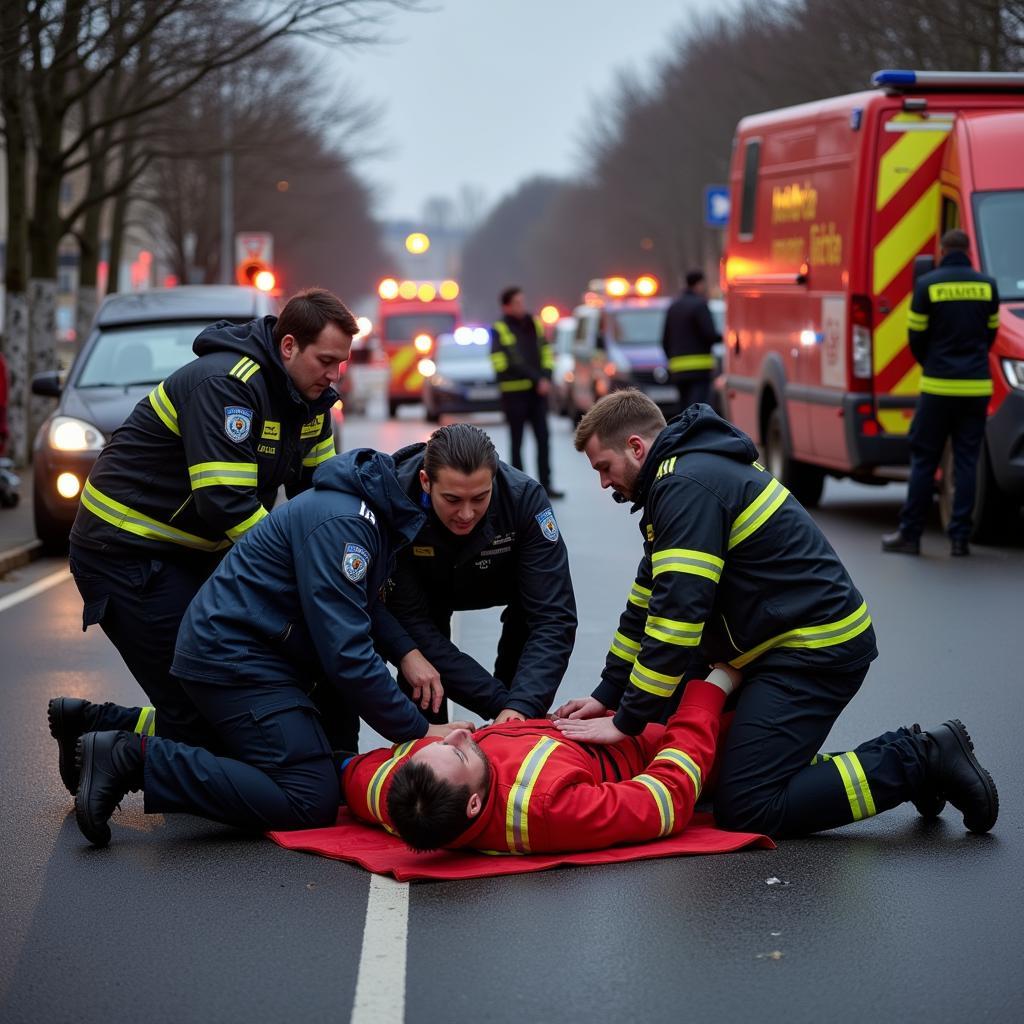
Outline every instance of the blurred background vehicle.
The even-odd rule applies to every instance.
[[[437,423],[444,414],[492,411],[500,409],[500,393],[490,359],[490,331],[485,327],[463,325],[452,333],[439,335],[432,356],[421,358],[418,368],[423,377],[422,398],[427,421]]]
[[[557,415],[569,416],[569,398],[574,376],[575,360],[573,352],[573,345],[578,322],[574,316],[566,316],[558,320],[553,329],[552,343],[555,362],[550,395],[550,407]]]
[[[63,550],[78,507],[80,491],[102,447],[139,401],[164,378],[195,357],[191,345],[203,328],[221,319],[239,323],[277,312],[278,302],[273,296],[256,288],[237,286],[187,286],[110,295],[100,305],[90,334],[73,361],[63,382],[58,372],[39,373],[32,381],[33,394],[59,398],[56,408],[41,426],[34,441],[33,508],[36,534],[48,550]]]

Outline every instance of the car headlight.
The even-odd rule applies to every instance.
[[[104,445],[106,440],[103,434],[92,424],[72,417],[58,416],[53,419],[50,424],[47,439],[50,448],[61,451],[99,451]]]
[[[1024,360],[1004,359],[1002,361],[1003,372],[1010,387],[1019,390],[1024,390]]]

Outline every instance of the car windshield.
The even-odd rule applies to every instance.
[[[658,345],[661,341],[663,325],[666,311],[664,307],[630,310],[621,310],[609,315],[614,319],[616,340],[625,345]]]
[[[471,365],[475,362],[490,366],[490,352],[489,345],[476,343],[460,344],[454,341],[441,342],[436,351],[436,361],[440,368],[456,365],[463,366]]]
[[[412,342],[417,335],[425,333],[435,337],[440,334],[453,332],[455,325],[455,314],[431,313],[414,313],[412,314],[400,314],[387,316],[382,325],[382,337],[389,342]]]
[[[120,326],[102,329],[88,353],[75,382],[77,388],[111,386],[150,385],[158,383],[193,358],[192,344],[199,333],[207,326],[208,322],[174,322],[152,324]]]
[[[975,216],[983,271],[996,279],[1000,301],[1024,301],[1024,190],[981,193],[975,195]]]

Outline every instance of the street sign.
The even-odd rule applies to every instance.
[[[268,232],[238,232],[235,236],[235,262],[236,266],[246,263],[260,263],[273,266],[273,235]]]
[[[730,200],[728,186],[720,185],[710,185],[705,187],[704,192],[705,226],[724,229],[728,224],[730,209]]]

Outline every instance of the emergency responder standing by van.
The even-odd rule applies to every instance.
[[[358,327],[349,309],[328,290],[308,289],[289,299],[279,317],[267,316],[241,325],[221,321],[201,331],[193,346],[198,358],[171,374],[140,402],[102,451],[86,483],[71,535],[70,566],[84,601],[84,628],[99,624],[157,710],[160,735],[190,743],[212,742],[208,728],[170,672],[179,625],[188,605],[227,549],[270,512],[282,484],[290,496],[310,486],[314,470],[335,454],[330,409],[339,397],[332,388]],[[79,733],[118,728],[154,733],[154,707],[128,708],[59,696],[48,703],[49,726],[59,745],[61,779],[73,794],[78,781],[72,752]]]
[[[860,687],[877,650],[868,606],[820,529],[796,499],[759,462],[753,441],[704,405],[691,406],[667,426],[659,409],[648,397],[630,388],[602,398],[581,420],[575,442],[608,487],[640,511],[644,551],[598,685],[590,698],[571,701],[557,710],[565,735],[584,742],[617,742],[670,713],[678,701],[683,681],[705,673],[708,663],[723,661],[744,673],[734,717],[723,745],[714,802],[719,827],[781,836],[806,834],[859,821],[909,800],[926,816],[938,815],[947,799],[963,813],[965,827],[979,833],[993,828],[998,812],[998,797],[992,780],[976,759],[968,732],[954,719],[926,733],[912,727],[887,732],[851,750],[822,755],[820,749],[836,719]]]
[[[686,288],[668,308],[663,328],[662,343],[670,376],[679,389],[681,410],[695,403],[711,403],[711,384],[715,364],[711,347],[721,339],[714,325],[707,299],[707,287],[704,272],[692,269],[686,276]]]
[[[536,442],[539,482],[551,499],[564,498],[564,493],[553,488],[551,479],[548,420],[548,399],[554,367],[554,354],[540,318],[527,314],[522,289],[512,286],[503,290],[500,297],[502,318],[494,323],[491,330],[491,359],[496,375],[501,396],[501,405],[510,429],[511,464],[515,469],[523,470],[522,441],[526,424],[530,424]]]
[[[500,461],[487,433],[474,425],[458,423],[436,429],[427,442],[408,446],[395,454],[396,472],[406,494],[426,511],[426,521],[413,543],[403,550],[386,593],[386,607],[409,637],[396,648],[406,659],[401,672],[419,700],[438,674],[450,699],[496,723],[545,716],[573,653],[577,616],[567,552],[548,497],[535,480]],[[451,643],[451,618],[455,610],[502,607],[502,627],[493,674]]]
[[[966,232],[955,228],[942,235],[940,267],[920,277],[915,286],[908,319],[909,346],[922,371],[920,395],[911,429],[911,473],[906,501],[901,509],[899,530],[882,537],[882,548],[888,552],[919,555],[921,537],[934,492],[934,478],[947,441],[952,443],[954,482],[953,510],[948,529],[952,556],[969,556],[969,541],[976,490],[977,465],[984,438],[988,401],[993,392],[988,353],[995,339],[999,321],[999,299],[995,280],[972,269],[969,254],[970,243]]]

